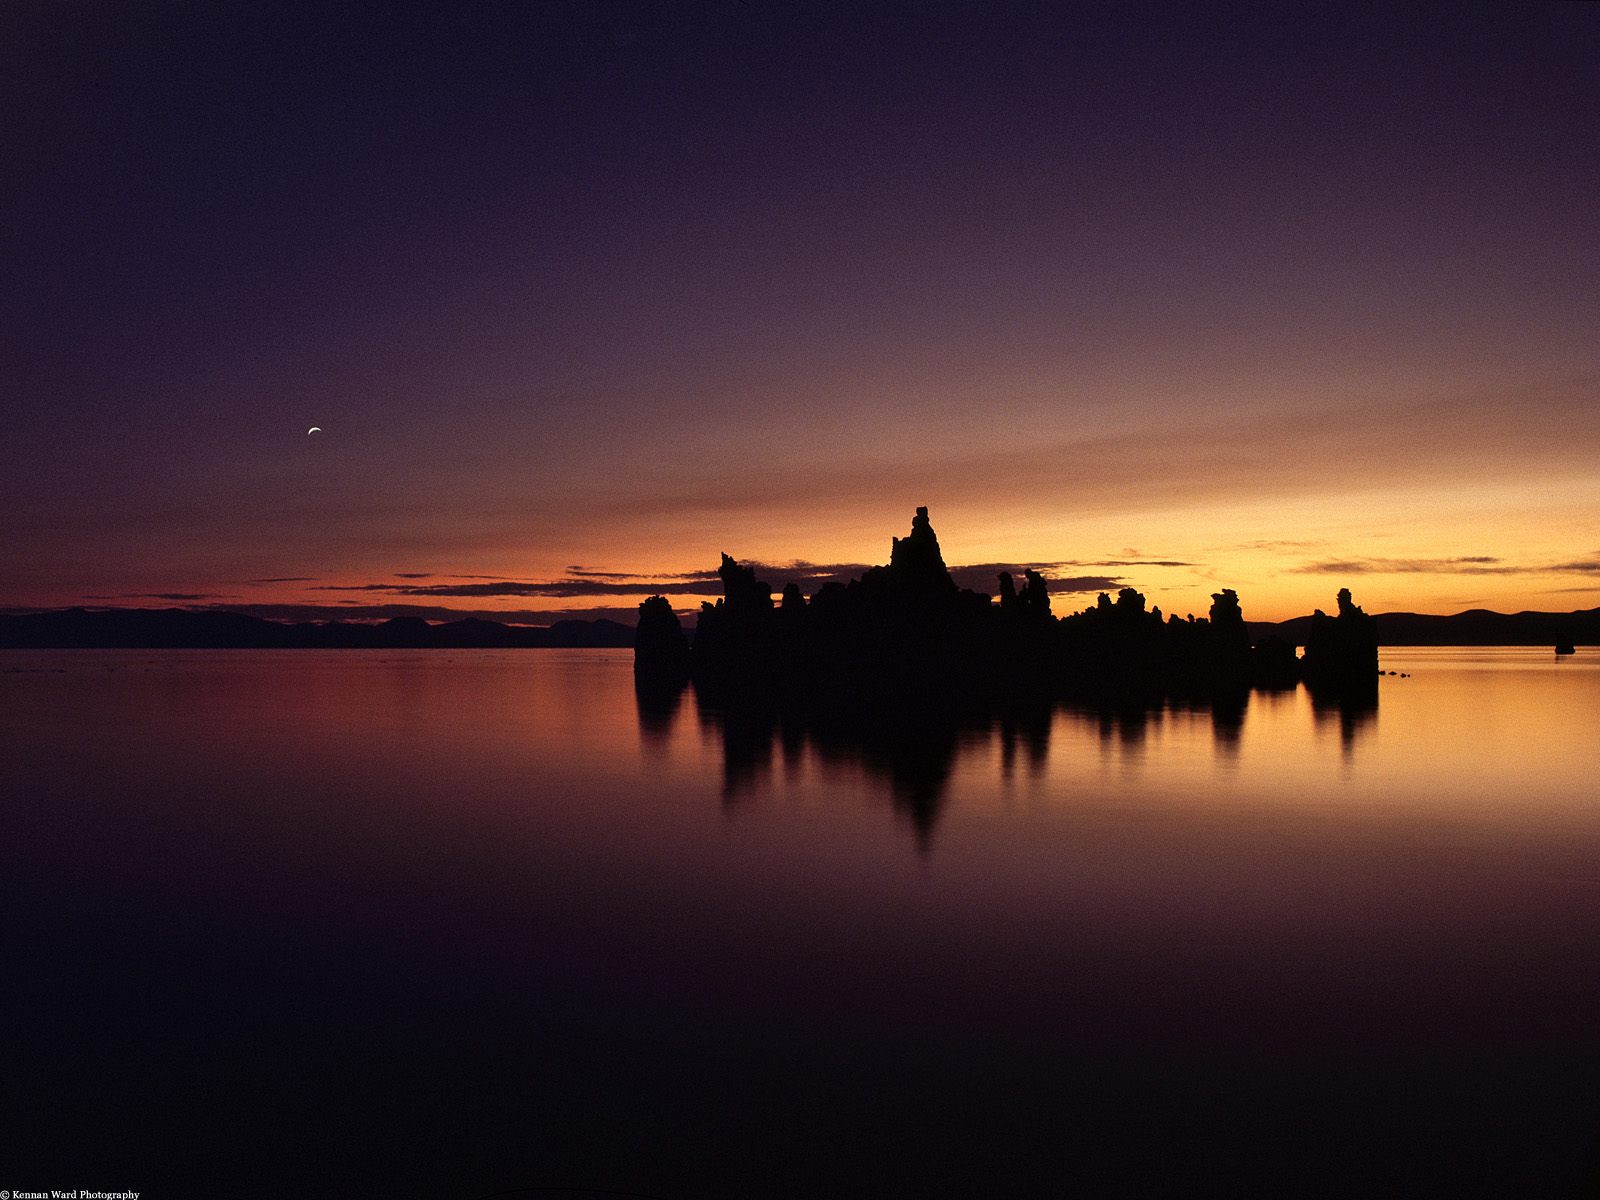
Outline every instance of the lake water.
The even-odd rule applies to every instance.
[[[664,1197],[938,1195],[1544,1196],[1594,1194],[1600,1161],[1600,656],[1525,649],[1393,649],[1375,713],[1315,711],[1304,693],[1258,694],[1241,713],[1060,711],[906,741],[823,739],[740,725],[685,698],[675,711],[636,705],[628,652],[7,652],[0,656],[3,1033],[0,1187],[134,1189],[145,1195],[481,1197],[524,1189],[610,1189]]]

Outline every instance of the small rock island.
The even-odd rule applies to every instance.
[[[892,539],[888,565],[872,567],[846,584],[831,581],[807,598],[791,583],[774,605],[772,587],[725,553],[718,570],[725,597],[703,604],[692,645],[665,596],[652,596],[640,605],[635,646],[635,674],[641,686],[676,686],[692,679],[698,689],[728,694],[755,691],[771,695],[855,697],[885,692],[923,704],[941,696],[980,700],[1091,697],[1125,699],[1236,694],[1252,687],[1286,688],[1301,682],[1330,695],[1375,689],[1378,673],[1377,624],[1341,589],[1335,614],[1315,613],[1303,657],[1277,636],[1253,642],[1234,589],[1217,592],[1207,618],[1165,616],[1132,587],[1076,613],[1058,618],[1051,612],[1046,579],[1029,569],[1020,582],[1004,571],[997,575],[998,597],[960,588],[950,576],[926,507],[918,507],[907,536]]]

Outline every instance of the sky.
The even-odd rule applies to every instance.
[[[1131,585],[1168,612],[1203,614],[1219,586],[1238,588],[1248,619],[1277,620],[1328,607],[1343,585],[1370,611],[1564,610],[1600,606],[1600,6],[1139,6],[701,3],[267,5],[48,1],[0,5],[0,190],[6,247],[0,279],[0,607],[214,605],[281,617],[494,614],[521,621],[631,613],[654,590],[694,609],[723,550],[803,589],[879,562],[925,504],[961,582],[990,592],[1000,566],[1043,569],[1059,614]]]

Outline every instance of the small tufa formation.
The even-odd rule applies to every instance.
[[[687,680],[690,672],[690,646],[678,618],[665,596],[655,595],[641,602],[635,636],[635,676],[642,681],[669,685]]]
[[[1319,608],[1312,616],[1304,661],[1304,671],[1307,682],[1315,686],[1336,687],[1376,680],[1378,673],[1378,634],[1376,621],[1353,602],[1349,588],[1344,588],[1337,593],[1338,616],[1330,617]]]
[[[1003,571],[998,574],[1000,610],[1003,618],[1036,622],[1050,618],[1051,613],[1046,580],[1034,569],[1024,569],[1024,585],[1020,593],[1015,589],[1013,577],[1009,572]]]
[[[778,633],[774,620],[771,586],[757,578],[754,568],[740,565],[729,555],[723,552],[718,572],[725,595],[713,605],[708,602],[702,604],[691,654],[691,667],[696,676],[725,675],[753,676],[770,673],[774,646]]]
[[[731,556],[724,552],[717,573],[723,584],[728,611],[741,615],[771,610],[771,586],[757,579],[754,568],[739,565]]]
[[[1219,677],[1247,681],[1252,673],[1252,644],[1236,591],[1230,587],[1213,594],[1209,617],[1214,669]]]
[[[1234,589],[1226,588],[1212,595],[1213,602],[1209,611],[1209,619],[1220,643],[1225,643],[1229,649],[1248,651],[1250,640],[1237,593]]]

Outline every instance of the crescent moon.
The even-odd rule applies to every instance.
[[[313,433],[321,431],[321,427],[313,426],[308,431],[308,436]]]

